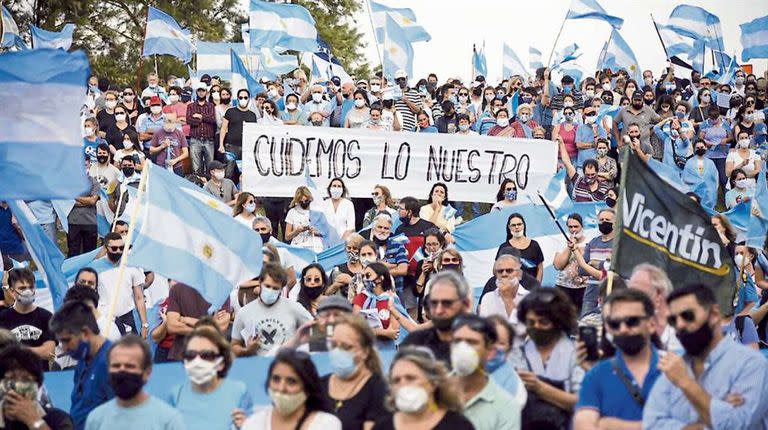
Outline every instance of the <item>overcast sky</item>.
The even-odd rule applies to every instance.
[[[448,76],[468,79],[471,72],[472,43],[480,45],[485,41],[489,78],[495,81],[501,76],[502,43],[507,41],[524,64],[528,65],[528,48],[533,46],[542,52],[545,63],[570,4],[570,0],[468,0],[378,0],[383,4],[393,7],[408,7],[414,11],[418,21],[432,36],[432,41],[414,43],[414,76],[425,77],[431,72],[437,73],[441,82]],[[608,13],[622,17],[625,21],[620,33],[633,50],[641,68],[652,68],[656,77],[665,65],[664,52],[651,22],[650,13],[659,23],[665,23],[674,7],[682,2],[663,0],[598,0]],[[729,54],[735,53],[741,59],[740,24],[768,15],[768,0],[687,0],[683,3],[702,7],[718,16],[722,24],[725,49]],[[569,20],[565,25],[558,43],[558,49],[575,42],[581,47],[582,56],[575,62],[588,71],[594,71],[599,54],[611,31],[609,23],[593,20]],[[380,61],[376,51],[370,22],[366,7],[355,19],[367,45],[364,52],[369,63],[374,67]],[[768,59],[754,59],[749,62],[754,65],[756,73],[762,73],[768,65]],[[248,10],[249,0],[240,0],[242,7]],[[711,55],[707,53],[707,67],[711,66]]]

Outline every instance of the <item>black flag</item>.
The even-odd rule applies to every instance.
[[[698,204],[683,193],[669,185],[647,166],[634,152],[626,150],[623,156],[623,168],[619,203],[617,207],[617,234],[613,244],[612,269],[627,279],[636,265],[643,263],[650,263],[666,271],[675,288],[694,282],[703,283],[713,288],[722,312],[726,315],[732,314],[736,292],[736,277],[732,259],[711,222],[711,217]]]

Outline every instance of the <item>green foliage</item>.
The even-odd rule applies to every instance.
[[[231,42],[241,42],[240,24],[247,21],[246,12],[239,7],[239,0],[34,0],[11,0],[3,2],[14,17],[24,38],[29,42],[28,24],[32,23],[47,30],[58,31],[66,23],[76,23],[73,48],[86,50],[91,62],[92,73],[98,76],[107,76],[116,85],[136,85],[139,78],[144,86],[146,73],[154,69],[154,58],[140,58],[144,36],[147,11],[149,4],[173,16],[181,26],[190,30],[196,40]],[[357,62],[362,44],[362,35],[355,29],[356,25],[352,19],[354,13],[362,7],[358,0],[295,0],[294,2],[308,8],[316,20],[320,34],[332,47],[332,52],[343,64],[347,71],[358,76],[368,76],[368,64]],[[158,71],[162,77],[171,74],[178,76],[187,76],[187,66],[171,56],[157,56]]]

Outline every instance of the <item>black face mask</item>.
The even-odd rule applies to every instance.
[[[372,235],[371,238],[374,243],[378,246],[384,246],[387,244],[388,238],[383,240],[378,238],[374,235]]]
[[[308,209],[310,205],[310,202],[300,202],[299,205],[302,209]]]
[[[114,263],[115,263],[119,262],[123,254],[122,252],[115,253],[111,252],[107,252],[107,256],[110,261]]]
[[[475,96],[480,96],[482,93],[482,87],[478,87],[474,89],[473,88],[472,94]]]
[[[304,286],[303,285],[302,290],[307,297],[311,300],[316,300],[324,291],[326,289],[321,286],[312,288]]]
[[[554,329],[549,329],[545,330],[532,328],[528,328],[527,333],[528,335],[534,343],[538,346],[543,346],[550,345],[558,339],[560,338],[561,334],[560,330]]]
[[[126,372],[109,372],[109,384],[117,397],[124,400],[128,400],[134,398],[141,390],[144,384],[143,375],[141,374]]]
[[[97,159],[98,163],[103,164],[107,163],[108,159],[108,156],[97,156]]]
[[[263,245],[264,244],[268,243],[271,237],[272,236],[268,233],[260,233],[260,236],[262,240]]]
[[[431,320],[435,328],[439,331],[446,331],[451,330],[455,317],[447,318],[440,318],[433,316]]]
[[[639,353],[646,345],[646,341],[642,334],[637,334],[633,335],[614,335],[613,340],[614,345],[626,355],[633,356]]]
[[[443,264],[442,266],[442,270],[450,270],[458,273],[459,271],[460,273],[460,265],[458,264]]]
[[[712,340],[713,336],[713,331],[706,321],[705,321],[700,328],[692,332],[681,331],[677,331],[677,337],[688,355],[699,356],[708,347]]]
[[[614,208],[617,202],[616,203],[616,199],[610,197],[606,197],[605,201],[609,208]]]
[[[644,99],[644,103],[649,106],[653,104],[654,102],[654,100],[652,99]]]
[[[132,177],[135,172],[135,168],[131,167],[125,167],[121,169],[122,172],[125,177]]]
[[[229,105],[231,101],[231,97],[226,98],[222,97],[220,100],[221,104],[228,105]]]
[[[609,222],[605,221],[607,222],[601,222],[598,227],[600,232],[605,235],[610,234],[613,230],[613,223]]]
[[[704,148],[698,148],[695,150],[695,154],[698,156],[703,156],[706,154],[707,150]]]

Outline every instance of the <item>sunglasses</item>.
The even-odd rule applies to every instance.
[[[364,277],[365,280],[372,281],[378,278],[378,276],[374,274],[366,274]]]
[[[250,98],[246,96],[247,97],[238,97],[239,100],[247,100]]]
[[[192,350],[188,350],[183,353],[183,358],[185,361],[189,361],[193,360],[198,357],[199,357],[205,361],[211,362],[217,359],[221,355],[214,351],[207,350],[199,351]]]
[[[312,278],[308,277],[304,277],[306,278],[303,278],[304,283],[320,283],[322,282],[322,278],[318,277]]]
[[[125,246],[108,246],[108,249],[113,252],[122,251],[124,250]]]
[[[374,197],[377,197],[381,195],[379,192],[374,192],[370,194]]]
[[[522,269],[516,268],[500,268],[496,270],[497,275],[498,274],[513,274]]]
[[[125,92],[124,91],[123,96],[130,96],[135,94],[132,92]]]
[[[457,258],[445,258],[442,260],[442,264],[459,264],[462,262]]]
[[[676,315],[675,314],[671,314],[667,317],[667,321],[670,326],[675,327],[677,322],[678,317],[688,323],[695,321],[695,312],[692,310],[685,310]]]
[[[431,309],[435,309],[439,306],[446,307],[452,307],[455,303],[459,301],[458,299],[442,299],[444,300],[436,299],[430,299],[429,301],[428,299],[428,304]]]
[[[630,316],[632,317],[620,318],[608,318],[606,321],[607,326],[612,330],[619,330],[622,323],[626,325],[628,329],[637,327],[640,323],[648,318],[647,316]]]
[[[515,188],[507,187],[505,189],[506,192],[515,191],[517,190]]]
[[[470,94],[466,93],[459,93],[459,96],[467,96]]]

